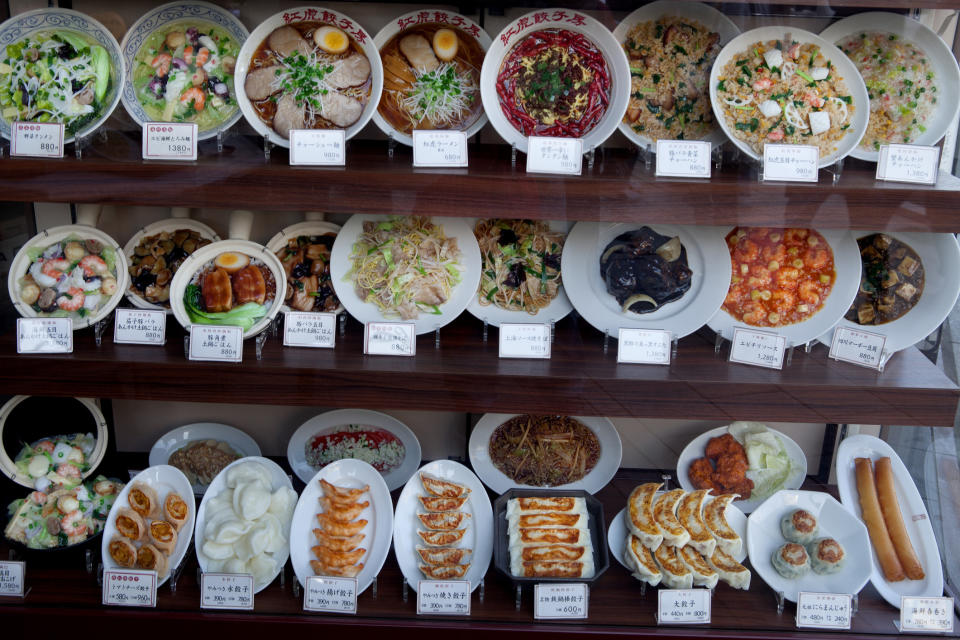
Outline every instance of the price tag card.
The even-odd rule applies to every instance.
[[[17,318],[17,352],[21,354],[28,353],[71,353],[73,349],[73,327],[71,318]]]
[[[285,313],[283,341],[284,346],[324,348],[335,348],[335,341],[337,315],[333,313],[309,312],[298,312],[290,311]]]
[[[549,324],[527,323],[501,323],[499,330],[499,358],[528,358],[549,359],[551,355],[551,332]]]
[[[842,629],[847,630],[851,628],[852,596],[848,594],[798,592],[796,626],[826,629]]]
[[[617,363],[669,365],[671,360],[672,346],[672,335],[670,331],[627,328],[619,328]]]
[[[417,597],[417,615],[458,615],[469,616],[471,611],[471,590],[469,581],[430,581],[422,580],[418,582]]]
[[[588,615],[589,587],[584,583],[548,584],[537,583],[534,588],[534,615],[535,619],[553,620],[558,619],[586,619]]]
[[[243,354],[243,328],[235,326],[192,325],[190,332],[190,338],[189,359],[196,361],[214,361],[241,362]]]
[[[413,141],[413,167],[468,167],[468,150],[466,133],[462,131],[442,130],[414,130],[412,135]]]
[[[711,620],[711,591],[706,589],[675,590],[663,589],[658,591],[658,624],[709,624]]]
[[[928,632],[954,633],[954,599],[950,597],[934,597],[902,596],[900,612],[900,632]]]
[[[940,156],[940,148],[935,146],[929,146],[902,144],[881,145],[877,166],[876,176],[877,180],[935,185],[937,180]]]
[[[142,156],[144,160],[196,161],[197,157],[197,141],[198,125],[194,123],[172,123],[153,122],[143,125],[142,142]]]
[[[703,141],[667,140],[657,140],[655,176],[668,177],[711,178],[711,143]]]
[[[64,125],[55,123],[37,123],[16,121],[11,123],[11,143],[10,152],[11,156],[20,156],[54,158],[63,158]]]
[[[25,594],[25,562],[19,561],[2,561],[0,564],[0,596],[8,596],[23,597]]]
[[[115,311],[114,336],[114,343],[152,345],[163,345],[165,341],[166,313],[160,310],[119,309]]]
[[[254,610],[254,583],[253,576],[248,574],[204,573],[201,576],[201,608],[208,609],[227,609]]]
[[[357,578],[343,578],[312,576],[307,578],[303,606],[305,611],[329,613],[342,613],[355,614],[357,610]]]
[[[156,607],[157,575],[155,571],[128,570],[103,570],[102,605],[109,605],[145,607]]]
[[[829,357],[839,360],[871,368],[878,369],[881,364],[886,337],[882,335],[848,327],[836,327],[830,348]]]
[[[345,166],[345,137],[343,129],[323,130],[308,129],[310,130],[291,130],[289,136],[290,144],[289,165],[332,166]]]
[[[416,351],[416,329],[414,323],[402,323],[373,322],[365,324],[364,343],[364,353],[368,355],[383,355],[414,356]]]
[[[532,136],[528,137],[528,147],[526,169],[527,173],[541,173],[579,175],[582,173],[582,164],[583,148],[582,139],[576,138],[563,138]]]
[[[819,149],[815,146],[806,145],[766,144],[764,148],[763,159],[763,181],[818,182]]]
[[[776,369],[782,369],[786,344],[786,337],[773,333],[735,328],[730,353],[729,361],[732,362]]]

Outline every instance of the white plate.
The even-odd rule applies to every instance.
[[[622,47],[630,30],[640,23],[657,21],[660,17],[677,16],[696,21],[711,31],[719,34],[721,46],[741,33],[740,29],[724,14],[708,5],[697,2],[678,2],[666,0],[658,0],[635,10],[619,22],[612,34]],[[656,141],[634,130],[628,123],[621,119],[618,128],[630,141],[642,148],[651,147],[654,152],[656,148]],[[720,127],[715,127],[713,131],[701,139],[717,146],[727,138]]]
[[[426,464],[408,480],[398,499],[395,512],[393,537],[395,554],[400,568],[410,587],[416,592],[420,580],[427,580],[418,567],[422,560],[416,550],[417,545],[426,546],[416,532],[421,525],[416,513],[425,513],[417,497],[426,494],[419,476],[422,472],[466,486],[471,490],[467,501],[460,510],[472,516],[466,520],[467,532],[457,547],[471,549],[470,566],[463,579],[470,582],[471,591],[476,589],[488,570],[492,556],[494,535],[492,507],[484,487],[476,475],[465,466],[451,460],[437,460]]]
[[[473,37],[484,52],[488,50],[492,42],[490,37],[479,25],[469,18],[457,13],[430,9],[429,13],[433,19],[429,21],[422,21],[422,10],[412,11],[396,18],[385,25],[374,37],[374,43],[378,52],[390,41],[393,36],[410,28],[428,24],[441,24],[457,29],[461,37]],[[376,110],[373,114],[373,120],[383,133],[400,143],[412,146],[412,136],[399,132]],[[480,116],[464,131],[468,139],[481,130],[488,120],[486,114],[481,111]],[[476,98],[480,98],[479,77]]]
[[[202,551],[202,547],[205,540],[204,531],[206,523],[206,505],[222,491],[226,489],[226,472],[236,465],[252,462],[260,463],[268,469],[271,475],[272,481],[271,491],[275,491],[283,487],[293,490],[291,480],[281,467],[274,462],[264,457],[251,456],[239,459],[224,468],[214,479],[209,486],[201,502],[196,519],[195,551],[200,569],[203,573],[207,571],[209,560]],[[254,584],[254,593],[258,593],[271,584],[283,569],[289,556],[289,545],[276,556],[277,569],[268,580]],[[281,522],[284,534],[289,541],[291,531],[289,522]]]
[[[117,497],[109,513],[102,540],[101,555],[105,570],[121,570],[125,569],[115,563],[109,553],[109,544],[112,538],[118,534],[115,524],[116,516],[120,509],[129,507],[128,496],[130,487],[140,481],[156,490],[161,506],[170,492],[176,492],[188,506],[188,519],[178,532],[177,542],[173,552],[169,557],[169,570],[167,576],[158,580],[157,587],[162,586],[183,560],[191,544],[197,512],[193,493],[188,480],[180,470],[168,465],[155,465],[144,470],[131,479]],[[144,519],[148,523],[150,519]]]
[[[290,532],[290,553],[291,563],[301,586],[305,586],[307,577],[316,575],[309,562],[314,559],[310,549],[318,543],[312,532],[317,526],[316,515],[321,512],[318,501],[323,494],[319,480],[323,479],[339,487],[358,488],[369,485],[369,493],[361,499],[371,503],[357,517],[369,521],[362,531],[365,536],[360,546],[368,550],[361,560],[364,566],[357,576],[357,592],[358,596],[368,587],[379,573],[389,552],[393,529],[393,507],[390,493],[380,473],[366,462],[352,459],[344,459],[328,465],[319,471],[308,481],[295,509]]]
[[[503,114],[496,88],[497,78],[503,61],[518,42],[541,29],[561,29],[585,35],[604,56],[610,78],[611,94],[606,112],[597,124],[582,138],[584,154],[602,144],[615,130],[625,114],[629,100],[630,84],[629,65],[623,49],[613,35],[603,24],[586,14],[570,10],[552,8],[528,13],[510,22],[497,36],[487,52],[482,68],[480,82],[482,99],[487,116],[499,135],[522,152],[527,153],[527,137],[513,126]]]
[[[309,465],[305,458],[305,446],[317,434],[333,432],[346,425],[357,424],[381,428],[393,434],[402,442],[405,449],[405,456],[400,466],[385,474],[381,474],[389,490],[392,491],[404,485],[421,463],[421,447],[415,435],[407,426],[397,419],[384,413],[361,409],[341,409],[327,412],[313,417],[300,426],[288,440],[287,459],[293,472],[305,483],[309,483],[319,471]]]
[[[265,245],[268,250],[275,255],[286,246],[289,240],[298,236],[323,235],[329,233],[338,234],[341,227],[333,223],[318,220],[300,222],[289,226],[276,233]],[[285,302],[281,308],[281,312],[286,312],[292,310]],[[339,314],[344,308],[341,303],[334,312]],[[290,286],[288,281],[285,286]]]
[[[711,102],[716,120],[728,138],[747,156],[758,161],[760,157],[749,144],[733,134],[718,101],[717,84],[721,72],[731,59],[742,56],[751,46],[759,42],[774,40],[787,40],[786,36],[802,44],[812,43],[819,47],[820,51],[840,73],[852,99],[854,109],[849,128],[836,144],[836,150],[820,157],[818,167],[823,168],[852,153],[865,133],[868,122],[869,98],[862,78],[851,61],[833,44],[813,33],[790,26],[768,26],[750,30],[731,40],[721,51],[711,71],[709,85]]]
[[[622,456],[622,445],[620,437],[613,423],[608,418],[572,416],[589,428],[597,437],[601,447],[600,456],[594,468],[578,481],[548,488],[552,490],[563,489],[583,490],[593,495],[609,483],[619,468]],[[496,467],[490,457],[489,442],[496,428],[518,414],[501,414],[489,413],[483,415],[474,428],[469,439],[468,450],[471,465],[483,482],[498,494],[502,494],[512,488],[535,489],[540,487],[518,483],[502,472]]]
[[[676,475],[678,482],[683,489],[691,491],[696,489],[690,480],[688,472],[691,463],[696,459],[704,457],[705,448],[709,440],[729,432],[727,426],[722,426],[708,431],[693,439],[683,450],[678,459]],[[768,431],[779,437],[791,462],[791,471],[783,485],[782,489],[796,489],[801,486],[806,476],[807,468],[807,461],[804,453],[797,443],[783,433],[768,427]],[[760,506],[767,498],[753,497],[747,500],[737,500],[733,503],[744,513],[749,514]]]
[[[787,347],[803,345],[817,338],[825,332],[831,330],[843,317],[855,298],[860,284],[861,266],[858,247],[853,233],[848,230],[828,229],[816,230],[826,239],[833,252],[836,277],[832,290],[820,310],[804,321],[780,327],[754,327],[735,319],[721,307],[707,323],[711,329],[731,341],[735,327],[774,333],[785,336],[787,340]],[[725,296],[729,287],[729,283],[723,287]],[[724,236],[729,232],[729,228],[724,231]]]
[[[832,343],[834,330],[840,326],[885,335],[884,351],[891,354],[908,347],[924,339],[939,327],[953,309],[960,294],[960,248],[954,235],[947,233],[941,234],[906,232],[883,232],[909,245],[920,256],[925,274],[925,282],[923,292],[915,307],[895,321],[879,325],[860,325],[843,317],[834,327],[818,338],[829,347]],[[876,232],[853,231],[854,238],[861,238]]]
[[[169,457],[176,451],[192,442],[212,439],[225,442],[242,457],[261,455],[260,448],[254,439],[239,429],[225,424],[202,422],[182,426],[172,430],[159,438],[149,452],[149,462],[150,466],[168,464]],[[209,485],[198,483],[192,483],[192,489],[195,495],[203,495],[207,489]]]
[[[937,108],[927,122],[927,130],[912,140],[910,144],[925,145],[935,145],[941,140],[960,112],[960,69],[954,56],[947,44],[933,31],[918,21],[903,15],[885,12],[867,12],[853,15],[835,22],[821,32],[819,36],[830,43],[838,43],[848,36],[863,32],[885,32],[899,35],[905,40],[921,47],[931,66],[937,80],[938,95]],[[850,154],[856,158],[873,162],[878,161],[879,151],[861,149],[858,145]]]
[[[479,284],[481,263],[479,248],[471,226],[462,218],[433,217],[431,222],[442,227],[444,234],[457,239],[457,244],[461,252],[460,267],[461,282],[454,287],[451,298],[440,306],[442,314],[422,313],[414,320],[417,335],[428,333],[444,326],[456,319],[464,310],[475,295]],[[358,297],[352,279],[346,276],[353,266],[349,257],[366,221],[384,222],[389,216],[356,214],[349,219],[339,233],[333,247],[331,259],[331,278],[338,297],[345,308],[357,321],[364,323],[384,321],[405,322],[399,318],[385,318],[375,304],[366,302]]]
[[[891,605],[899,609],[902,596],[924,596],[935,597],[943,595],[943,571],[937,541],[924,503],[909,472],[896,452],[890,445],[876,437],[860,434],[845,438],[838,447],[836,467],[838,491],[844,507],[860,521],[861,511],[856,483],[855,460],[858,456],[876,459],[889,456],[894,477],[894,484],[901,512],[909,535],[925,574],[925,579],[917,581],[906,579],[899,582],[886,581],[871,543],[869,555],[873,560],[873,571],[870,579],[881,596]]]
[[[787,601],[796,602],[799,591],[856,594],[864,587],[872,572],[872,563],[866,527],[829,494],[811,491],[781,490],[772,496],[747,518],[747,547],[751,564],[758,575],[775,591],[782,591]],[[771,559],[776,550],[788,542],[782,536],[780,525],[781,518],[796,509],[804,509],[812,513],[819,523],[818,537],[832,537],[843,546],[846,556],[846,565],[838,573],[822,575],[811,571],[797,579],[783,578],[773,567]]]
[[[724,238],[725,232],[721,227],[658,224],[646,225],[658,233],[669,237],[678,236],[687,251],[688,264],[693,273],[689,290],[680,298],[651,313],[641,314],[623,312],[615,297],[608,293],[600,272],[600,258],[609,242],[621,234],[643,227],[642,223],[613,223],[579,222],[572,229],[566,240],[561,264],[564,287],[574,307],[583,318],[598,330],[617,338],[619,328],[661,329],[671,331],[675,337],[681,338],[698,330],[720,309],[730,283],[730,257]]]

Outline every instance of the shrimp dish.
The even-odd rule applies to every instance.
[[[90,468],[90,457],[98,443],[93,433],[75,433],[42,439],[29,445],[24,445],[16,457],[14,462],[19,472],[33,480],[37,489],[46,490],[50,488],[74,487],[80,484],[83,476]]]

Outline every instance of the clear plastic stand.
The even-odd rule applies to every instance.
[[[777,604],[777,614],[782,616],[784,609],[784,591],[776,591],[775,596]]]
[[[268,133],[263,133],[263,148],[265,162],[270,160],[272,144],[270,141]]]
[[[517,163],[517,150],[516,143],[511,143],[511,167],[515,170]]]
[[[262,360],[262,356],[263,348],[268,339],[268,332],[264,331],[257,335],[255,339],[256,355],[257,361]]]
[[[87,549],[85,552],[85,569],[87,573],[92,575],[95,567],[93,550]]]
[[[714,347],[715,354],[720,354],[724,340],[722,334],[718,332],[716,335]]]
[[[217,142],[217,153],[222,153],[224,145],[225,133],[223,129],[218,129],[216,138]]]
[[[409,585],[407,580],[403,577],[402,588],[402,599],[403,603],[407,603],[408,601]]]
[[[764,180],[763,178],[764,174],[764,165],[763,154],[761,153],[759,157],[755,163],[757,167],[757,182],[762,184]]]
[[[808,354],[812,351],[813,345],[813,341],[808,341],[804,346],[804,352]]]
[[[595,148],[589,150],[585,155],[587,159],[587,169],[592,171],[594,167],[595,162],[596,151]]]
[[[889,360],[892,357],[893,353],[885,349],[881,353],[880,361],[878,365],[877,369],[879,373],[883,373],[886,364]]]
[[[95,343],[97,347],[100,347],[102,343],[102,337],[105,330],[109,323],[109,315],[108,317],[99,321],[94,324],[94,333]]]
[[[609,331],[605,330],[604,332],[603,347],[603,351],[604,355],[608,354],[609,348],[609,340],[610,338]]]
[[[645,169],[648,171],[652,170],[654,165],[655,154],[651,145],[649,144],[643,148],[642,154],[644,162]]]
[[[190,347],[190,335],[188,334],[184,336],[184,357],[189,359]]]
[[[485,594],[485,580],[481,579],[479,586],[479,601],[481,604],[484,602]]]
[[[784,366],[788,367],[792,365],[793,354],[794,352],[794,347],[793,343],[788,342],[786,346],[785,353],[785,359]]]
[[[373,577],[373,581],[371,585],[371,594],[373,599],[376,600],[378,597],[378,575]]]
[[[678,350],[679,338],[675,335],[673,335],[671,345],[671,362],[676,359],[678,354]]]
[[[83,148],[87,142],[87,137],[79,134],[75,136],[74,143],[75,158],[79,160],[82,159]]]
[[[851,601],[851,619],[857,615],[859,608],[859,597],[857,593],[853,593]]]
[[[663,491],[670,491],[670,487],[672,479],[672,474],[662,474],[661,479],[663,486]]]
[[[392,134],[388,139],[388,149],[387,154],[389,159],[393,159],[395,156],[395,152],[397,147],[397,143]]]
[[[824,169],[831,175],[832,185],[837,186],[842,175],[844,164],[844,158],[840,158],[833,164]]]
[[[515,590],[515,610],[520,612],[522,601],[522,589],[520,585],[516,585]]]
[[[556,322],[552,319],[549,324],[550,334],[550,341],[552,345],[555,341],[555,326]]]
[[[723,164],[723,155],[722,144],[720,145],[714,145],[711,150],[711,155],[714,168],[718,172],[722,170]]]
[[[270,323],[270,333],[273,338],[277,338],[279,334],[279,330],[282,320],[282,316],[278,314]]]
[[[286,580],[287,564],[282,569],[279,574],[280,587],[281,589],[285,588]]]
[[[435,331],[435,349],[439,349],[440,347],[440,330],[438,327]]]
[[[102,562],[98,562],[97,566],[96,575],[96,581],[98,586],[102,588],[103,582],[103,578],[104,566]]]
[[[178,581],[184,570],[187,563],[187,560],[191,554],[185,554],[184,558],[172,572],[169,580],[170,590],[172,594],[176,593]]]
[[[489,326],[488,322],[485,318],[483,321],[482,338],[483,343],[486,344],[488,341],[488,332]]]
[[[300,599],[300,585],[299,580],[294,580],[292,586],[291,592],[293,597],[298,600]]]
[[[339,337],[344,339],[346,331],[346,312],[341,312],[338,319],[339,325]]]
[[[643,581],[641,581],[640,586],[640,596],[644,598],[647,590],[647,583]]]

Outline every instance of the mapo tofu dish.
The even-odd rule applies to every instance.
[[[920,257],[911,247],[887,234],[874,234],[858,239],[862,263],[861,284],[856,298],[844,318],[862,325],[878,325],[897,320],[914,307],[921,297],[924,286],[924,269]]]

